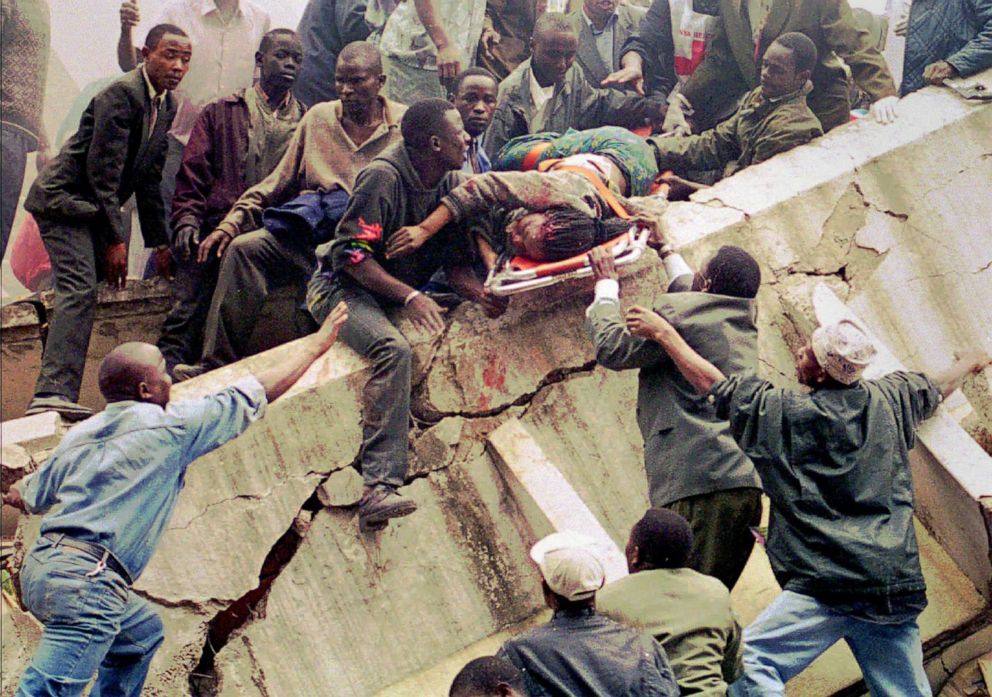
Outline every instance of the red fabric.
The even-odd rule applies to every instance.
[[[23,285],[32,292],[36,291],[43,280],[50,276],[52,270],[50,258],[43,244],[38,226],[34,218],[28,213],[18,231],[12,245],[10,256],[10,264],[15,277]]]

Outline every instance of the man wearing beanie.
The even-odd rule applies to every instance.
[[[725,696],[727,688],[740,674],[740,628],[732,611],[729,591],[720,580],[685,567],[693,544],[692,529],[685,518],[668,509],[651,508],[633,527],[625,551],[630,575],[608,585],[597,595],[597,610],[604,615],[653,637],[664,647],[682,695]]]
[[[654,639],[598,614],[596,610],[596,593],[605,583],[605,570],[591,538],[569,531],[550,534],[533,546],[530,555],[540,570],[545,601],[554,614],[548,623],[506,642],[496,656],[510,662],[523,672],[527,695],[555,697],[676,697],[679,692],[664,650]]]
[[[731,433],[756,466],[772,505],[767,550],[772,569],[783,591],[744,632],[744,676],[731,686],[729,695],[783,695],[785,684],[839,639],[848,642],[873,697],[914,697],[932,695],[925,671],[917,617],[927,602],[913,522],[913,493],[908,453],[915,443],[915,427],[934,414],[943,397],[953,392],[968,374],[992,364],[987,354],[961,358],[936,380],[917,372],[894,372],[877,379],[861,379],[876,351],[863,329],[847,320],[819,327],[797,355],[798,381],[813,390],[809,393],[780,389],[752,374],[727,376],[695,352],[663,318],[645,308],[633,307],[626,319],[631,333],[658,342],[700,394],[708,394],[719,417],[730,420]]]

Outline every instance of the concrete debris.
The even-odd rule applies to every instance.
[[[419,502],[420,510],[375,534],[359,535],[355,506],[363,486],[357,468],[361,432],[360,393],[369,369],[351,350],[338,345],[244,436],[197,461],[189,470],[174,518],[136,590],[156,604],[166,623],[166,641],[153,663],[146,694],[288,696],[330,693],[344,697],[389,694],[390,686],[536,614],[544,606],[527,548],[551,528],[545,512],[498,465],[486,438],[515,418],[570,485],[613,542],[622,548],[629,530],[648,504],[635,418],[636,375],[598,369],[583,325],[593,283],[588,279],[514,298],[505,317],[490,321],[475,306],[463,305],[448,313],[446,330],[436,337],[411,333],[415,360],[410,481],[401,493]],[[743,246],[761,262],[765,283],[757,302],[762,372],[784,383],[794,374],[792,352],[814,326],[809,292],[824,280],[903,362],[914,369],[941,370],[956,351],[992,346],[992,246],[988,245],[992,159],[978,154],[992,151],[992,107],[962,108],[954,97],[926,90],[903,101],[898,129],[861,122],[737,175],[688,202],[671,204],[665,216],[677,246],[696,267],[725,243]],[[989,545],[974,486],[934,486],[919,479],[922,520],[941,528],[941,537],[922,540],[926,576],[936,590],[922,624],[925,639],[954,636],[955,630],[987,612],[987,589]],[[648,255],[622,278],[623,304],[655,304],[668,281],[655,255]],[[209,392],[282,355],[282,346],[175,387],[175,400]],[[777,591],[760,551],[745,574],[744,595],[734,594],[744,621],[750,620]],[[853,683],[852,671],[817,667],[793,694],[821,697]],[[15,678],[34,640],[9,645],[4,614],[4,680]],[[94,334],[114,342],[129,337],[109,314]],[[975,415],[990,429],[984,384],[974,381]],[[17,438],[29,458],[53,442]],[[39,523],[32,517],[18,533],[30,544]],[[955,480],[957,473],[934,469],[933,481]],[[967,523],[940,527],[951,511]],[[932,457],[934,467],[953,467],[953,458]],[[4,373],[13,358],[4,337]],[[430,693],[444,693],[441,677]]]

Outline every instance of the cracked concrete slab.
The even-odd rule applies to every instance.
[[[187,676],[201,658],[210,624],[254,593],[260,593],[214,662],[222,694],[294,695],[323,693],[330,684],[342,695],[371,695],[405,676],[413,677],[535,615],[542,607],[536,571],[527,559],[528,545],[550,530],[540,510],[513,491],[485,449],[485,437],[510,418],[518,418],[619,546],[647,505],[639,436],[634,419],[635,376],[596,369],[582,319],[593,283],[585,279],[513,299],[504,318],[489,321],[473,306],[451,310],[444,334],[414,335],[415,373],[410,494],[422,509],[370,538],[358,535],[353,504],[361,417],[358,396],[368,374],[364,361],[338,345],[242,438],[192,465],[172,524],[138,588],[162,608],[168,637],[153,666],[148,694],[187,694]],[[944,368],[956,350],[992,345],[992,246],[987,245],[992,164],[992,107],[972,107],[938,90],[925,90],[903,102],[899,129],[864,123],[839,130],[821,141],[744,172],[686,203],[672,204],[665,215],[677,245],[696,266],[725,243],[746,246],[760,261],[766,283],[758,297],[759,357],[764,373],[784,384],[792,382],[792,351],[811,327],[810,290],[825,279],[905,364],[932,372]],[[914,472],[930,539],[924,567],[941,597],[926,614],[928,638],[951,637],[986,607],[968,581],[987,592],[988,556],[974,564],[964,557],[988,528],[956,514],[989,493],[987,473],[948,464],[970,454],[948,437],[914,458]],[[649,255],[623,275],[623,304],[653,304],[667,282],[660,261]],[[174,398],[195,397],[286,355],[281,347],[176,387]],[[750,618],[776,593],[760,552],[734,600]],[[823,681],[810,695],[827,694],[847,681],[851,665],[810,673]],[[289,536],[299,542],[266,587],[260,579]],[[320,489],[340,495],[321,510]]]

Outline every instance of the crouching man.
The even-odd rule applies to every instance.
[[[334,342],[348,315],[344,303],[332,309],[319,331],[300,341],[287,359],[216,394],[170,405],[171,382],[162,353],[152,344],[125,343],[106,356],[99,369],[99,386],[108,404],[104,411],[70,430],[42,467],[9,490],[2,501],[34,514],[52,510],[43,519],[39,535],[21,570],[20,585],[25,606],[45,625],[41,641],[21,680],[17,695],[80,695],[95,673],[98,678],[91,694],[140,696],[150,663],[163,638],[163,624],[148,602],[133,592],[132,585],[146,567],[171,517],[189,464],[242,433],[264,414],[266,404],[282,395]]]

